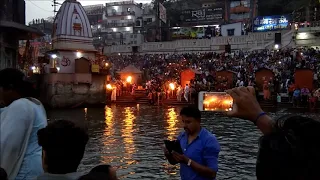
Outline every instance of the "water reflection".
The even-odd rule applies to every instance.
[[[124,111],[125,119],[122,121],[124,122],[122,130],[121,130],[124,143],[125,153],[125,158],[127,162],[127,164],[131,164],[135,162],[136,161],[132,160],[132,156],[135,152],[135,148],[133,136],[133,131],[134,121],[136,118],[136,117],[133,113],[133,111],[131,107],[126,107]]]
[[[102,137],[103,149],[104,149],[102,154],[101,155],[101,163],[103,163],[108,164],[112,162],[112,160],[117,158],[117,154],[115,153],[113,153],[112,148],[113,145],[117,144],[117,142],[115,138],[113,137],[115,133],[114,122],[114,111],[111,107],[107,107],[106,105],[104,114],[105,120],[105,127],[103,131],[103,139]]]
[[[84,108],[84,118],[86,122],[88,119],[88,115],[87,108]]]
[[[169,138],[174,139],[179,133],[183,124],[178,118],[180,109],[176,107],[159,107],[140,105],[131,107],[113,106],[104,108],[96,108],[65,110],[53,110],[48,112],[48,116],[50,120],[64,119],[71,120],[81,123],[86,122],[88,126],[90,137],[83,160],[78,170],[87,172],[93,167],[101,163],[106,163],[120,168],[118,172],[121,179],[131,179],[148,180],[152,179],[179,180],[179,168],[169,165],[165,159],[161,147],[163,144],[163,139]],[[216,134],[221,147],[219,162],[218,180],[237,180],[242,179],[251,180],[255,179],[255,168],[258,145],[258,139],[261,134],[253,124],[249,122],[236,119],[228,118],[208,113],[204,113],[202,123],[203,127]],[[277,117],[284,115],[284,113],[271,114]],[[314,117],[318,117],[318,114],[307,116]]]
[[[105,136],[108,137],[112,136],[114,133],[114,127],[113,118],[114,118],[113,116],[113,112],[111,108],[109,107],[105,107],[105,121],[106,127],[104,133]]]
[[[177,129],[178,116],[175,110],[175,108],[171,108],[167,110],[167,120],[168,126],[166,128],[167,131],[166,134],[168,137],[168,139],[173,140],[177,137],[176,136],[178,128]]]

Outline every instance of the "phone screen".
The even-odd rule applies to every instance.
[[[233,100],[231,96],[229,94],[225,93],[219,93],[209,92],[203,94],[203,110],[206,111],[215,111],[222,112],[231,111],[233,106]]]

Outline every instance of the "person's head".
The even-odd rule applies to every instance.
[[[0,102],[2,101],[6,106],[10,105],[12,102],[20,98],[27,97],[34,97],[35,95],[35,91],[33,87],[32,83],[26,81],[26,77],[25,77],[24,73],[17,69],[9,68],[0,71]]]
[[[39,130],[37,134],[38,136],[38,141],[39,145],[43,147],[42,153],[43,167],[44,171],[53,174],[64,174],[74,172],[76,172],[79,165],[83,157],[86,145],[88,141],[88,135],[85,130],[81,128],[76,126],[73,122],[64,120],[59,120],[51,123],[45,128]]]
[[[180,113],[181,118],[184,125],[184,129],[186,133],[191,134],[197,133],[200,129],[201,117],[201,113],[196,107],[190,106],[188,107],[186,107],[181,110]]]
[[[82,176],[79,180],[118,180],[116,173],[116,170],[109,165],[99,165],[94,168],[86,175]]]
[[[0,179],[3,180],[7,180],[8,178],[6,171],[2,168],[0,166]]]
[[[271,134],[262,136],[260,140],[258,158],[257,156],[256,174],[258,180],[281,180],[285,179],[296,180],[311,180],[320,179],[319,168],[320,156],[319,151],[320,153],[320,122],[309,118],[298,116],[285,116],[275,121],[274,130]]]

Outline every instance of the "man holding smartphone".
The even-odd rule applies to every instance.
[[[167,158],[170,164],[174,165],[180,162],[180,172],[181,180],[211,180],[215,179],[218,168],[218,157],[220,150],[220,146],[215,136],[207,130],[200,125],[201,121],[201,112],[197,108],[193,107],[186,107],[181,110],[180,115],[182,119],[184,126],[185,131],[180,134],[177,139],[180,143],[181,149],[182,147],[183,154],[178,154],[180,153],[174,151],[170,152],[165,148],[164,150],[166,158]]]

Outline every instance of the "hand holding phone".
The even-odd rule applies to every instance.
[[[168,150],[171,155],[172,151],[174,151],[180,154],[184,154],[183,153],[182,149],[180,145],[180,141],[178,140],[171,141],[169,140],[164,140],[165,145],[167,150]]]

